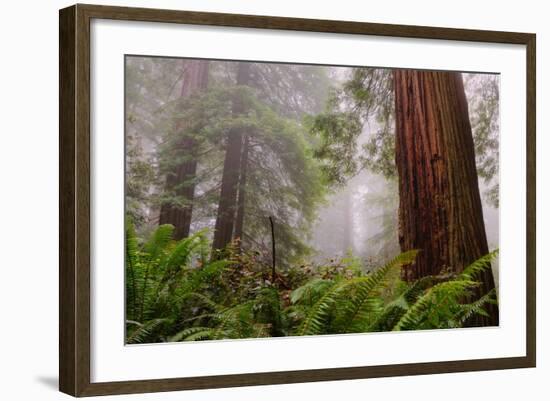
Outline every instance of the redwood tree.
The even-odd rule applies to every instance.
[[[196,147],[195,141],[192,136],[185,133],[186,121],[176,121],[176,130],[183,133],[177,146],[181,152],[181,163],[175,166],[173,170],[167,174],[165,185],[166,191],[173,193],[178,202],[164,202],[161,206],[159,224],[172,224],[174,228],[174,239],[186,238],[189,234],[192,215],[195,186],[195,178],[197,167],[197,160],[194,154]],[[202,60],[184,61],[183,70],[183,80],[181,90],[181,97],[185,98],[205,90],[208,85],[209,62]]]
[[[243,152],[243,129],[240,127],[235,127],[229,130],[227,137],[220,195],[213,242],[213,250],[223,249],[233,238],[237,216],[238,202],[237,198],[238,194],[242,154]],[[250,78],[250,68],[252,63],[246,62],[242,62],[238,64],[237,77],[237,85],[248,85]],[[232,113],[235,118],[246,113],[242,98],[238,92],[233,100]],[[247,161],[243,161],[245,166]]]
[[[238,189],[237,210],[235,226],[235,233],[234,231],[235,238],[239,238],[242,242],[243,237],[243,233],[245,210],[246,186],[248,163],[249,137],[246,134],[243,141],[243,146],[241,154],[240,164],[239,169],[240,169],[240,173]]]
[[[460,272],[472,262],[489,253],[484,224],[475,159],[474,146],[467,105],[461,74],[454,72],[441,72],[410,70],[394,70],[396,133],[396,163],[399,180],[399,241],[402,250],[419,249],[420,253],[415,263],[404,269],[403,278],[410,281],[429,275],[437,275],[443,271]],[[478,316],[468,324],[475,326],[498,325],[498,306],[488,305],[489,317]],[[495,285],[491,269],[487,269],[479,280],[481,284],[476,291],[478,297],[494,289]]]

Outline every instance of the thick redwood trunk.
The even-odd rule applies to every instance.
[[[230,129],[228,134],[224,164],[222,176],[222,182],[214,235],[213,246],[213,250],[219,250],[224,248],[232,240],[236,223],[237,205],[237,200],[240,172],[240,166],[243,144],[243,133],[241,128]],[[239,63],[237,74],[237,85],[248,85],[250,78],[250,63]],[[233,108],[232,112],[234,116],[241,115],[246,111],[241,98],[237,96],[233,101]]]
[[[174,235],[174,239],[180,239],[189,236],[192,214],[194,197],[195,185],[194,181],[197,167],[197,160],[193,157],[196,149],[196,144],[193,138],[184,135],[179,145],[184,161],[175,167],[174,171],[168,174],[166,178],[166,191],[174,193],[183,204],[163,203],[161,207],[159,219],[159,224],[171,224],[175,226]],[[181,97],[188,97],[207,88],[208,82],[209,61],[195,60],[193,61],[186,61],[183,67],[184,69]],[[185,121],[178,121],[176,124],[178,131],[184,131],[185,125]]]
[[[405,70],[394,70],[394,79],[396,115],[396,161],[399,178],[399,241],[402,250],[421,249],[415,264],[406,267],[403,272],[404,280],[413,280],[429,275],[436,275],[447,268],[457,273],[488,252],[475,160],[474,146],[461,73]],[[490,318],[476,317],[471,325],[498,325],[498,307],[489,305]],[[488,269],[479,279],[482,283],[477,295],[485,294],[495,287],[492,270]]]

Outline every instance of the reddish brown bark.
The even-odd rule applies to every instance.
[[[229,131],[227,138],[226,150],[223,169],[220,195],[213,242],[213,251],[222,249],[232,241],[237,217],[237,200],[240,174],[240,169],[243,145],[243,133],[241,128],[234,128]],[[239,63],[237,74],[237,85],[248,85],[250,78],[250,63],[244,62]],[[241,98],[237,95],[233,100],[232,113],[235,117],[245,112],[244,106]]]
[[[402,250],[419,249],[420,253],[415,264],[406,267],[403,271],[404,280],[413,280],[429,275],[437,275],[443,270],[459,272],[474,261],[488,253],[488,248],[485,230],[475,162],[474,145],[461,73],[405,70],[394,70],[394,77],[396,117],[396,161],[399,179],[399,241]],[[478,326],[498,325],[498,307],[489,304],[488,309],[491,318],[477,317],[469,324]],[[485,294],[496,286],[490,268],[479,279],[482,284],[477,290],[477,296]]]
[[[239,185],[238,189],[237,210],[236,221],[235,225],[234,236],[240,240],[240,245],[242,245],[243,237],[244,219],[245,211],[246,186],[248,163],[248,159],[249,141],[248,136],[245,135],[242,152],[241,151],[240,170]]]
[[[183,204],[163,203],[161,207],[159,219],[159,224],[172,224],[174,227],[174,239],[181,239],[189,236],[193,207],[195,185],[194,181],[197,167],[197,161],[193,156],[196,146],[194,139],[184,135],[179,145],[185,160],[175,168],[173,172],[167,174],[165,185],[167,192],[173,192]],[[184,66],[183,79],[181,93],[182,98],[187,97],[204,90],[208,84],[208,80],[209,62],[201,60],[184,61]],[[179,120],[176,124],[178,131],[183,132],[185,128],[185,122]]]

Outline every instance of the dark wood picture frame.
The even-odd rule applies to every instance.
[[[535,34],[381,24],[244,15],[86,5],[79,4],[60,10],[59,19],[60,67],[59,71],[60,93],[59,115],[60,131],[60,212],[59,356],[59,387],[62,392],[75,396],[86,396],[259,385],[351,379],[533,367],[536,363],[536,350],[535,203],[536,85]],[[90,379],[90,96],[90,22],[92,18],[119,20],[192,24],[202,25],[368,35],[513,44],[526,45],[527,99],[526,139],[527,143],[527,209],[526,356],[517,357],[358,367],[289,371],[180,378],[92,383]]]

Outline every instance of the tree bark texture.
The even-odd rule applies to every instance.
[[[220,250],[232,241],[237,217],[237,200],[239,185],[241,159],[243,148],[243,138],[244,134],[242,128],[235,128],[228,132],[225,156],[222,177],[222,182],[213,242],[213,251]],[[251,64],[246,62],[242,62],[238,64],[237,77],[237,85],[248,85],[250,78],[250,68]],[[246,112],[243,104],[243,100],[237,95],[233,100],[232,113],[235,117]]]
[[[394,70],[395,107],[396,111],[396,162],[399,179],[399,240],[402,251],[419,248],[420,252],[415,263],[403,269],[403,279],[410,281],[429,275],[436,275],[445,270],[457,273],[488,252],[475,160],[474,146],[465,93],[461,73],[406,70]],[[477,316],[468,325],[475,326],[499,325],[498,306],[488,305],[489,318]],[[482,284],[476,291],[477,298],[495,288],[492,272],[489,267],[479,280]]]
[[[246,190],[246,186],[248,163],[249,137],[245,135],[243,143],[243,148],[241,153],[239,185],[238,189],[237,210],[235,229],[234,236],[240,240],[240,244],[242,247],[244,222],[245,206]]]
[[[159,224],[172,224],[174,227],[174,239],[178,240],[189,236],[192,216],[195,187],[195,179],[197,167],[197,161],[194,157],[194,152],[196,147],[195,140],[191,137],[183,135],[179,146],[183,155],[186,160],[174,168],[174,171],[167,175],[166,180],[166,190],[173,193],[182,201],[183,205],[178,205],[166,202],[161,205],[159,220]],[[206,89],[208,85],[209,62],[202,60],[184,61],[184,66],[182,87],[180,96],[183,98],[191,96]],[[185,131],[185,121],[178,121],[175,128],[180,132]]]

